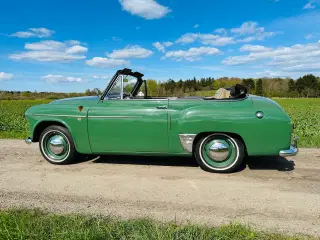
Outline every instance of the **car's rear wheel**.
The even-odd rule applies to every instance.
[[[197,142],[194,149],[194,153],[195,157],[201,168],[207,171],[221,173],[228,173],[236,171],[241,165],[243,161],[244,155],[244,146],[242,142],[238,139],[226,134],[220,133],[215,133],[203,137]]]
[[[77,152],[75,148],[74,142],[72,137],[68,130],[65,127],[53,125],[48,127],[44,129],[40,136],[39,142],[40,150],[44,158],[49,162],[53,164],[59,164],[57,165],[68,164],[74,162],[77,156]]]

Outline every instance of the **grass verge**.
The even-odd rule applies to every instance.
[[[62,240],[66,239],[71,240],[79,240],[83,239],[87,240],[118,239],[138,239],[145,240],[160,239],[194,239],[199,240],[206,239],[229,240],[239,239],[276,240],[284,240],[315,239],[311,237],[297,236],[287,236],[280,234],[256,231],[249,227],[237,224],[232,224],[214,228],[213,227],[192,225],[181,225],[174,223],[163,223],[147,219],[123,220],[107,217],[98,217],[79,215],[63,215],[51,214],[36,210],[4,210],[0,212],[0,239],[23,239],[42,240],[57,239]]]

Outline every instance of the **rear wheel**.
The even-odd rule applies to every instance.
[[[41,133],[39,141],[40,150],[43,156],[49,163],[61,165],[64,164],[69,164],[75,161],[77,154],[73,140],[71,135],[68,130],[64,127],[54,125],[48,127]]]
[[[207,171],[221,173],[228,173],[236,171],[241,165],[244,157],[244,145],[240,140],[230,136],[226,134],[219,133],[215,133],[202,138],[197,142],[195,147],[194,152],[195,157],[201,168]]]

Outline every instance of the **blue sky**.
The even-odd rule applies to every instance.
[[[320,0],[194,0],[94,0],[90,1],[78,0],[16,1],[3,1],[0,10],[0,90],[62,91],[66,92],[79,91],[94,87],[103,88],[116,70],[126,67],[145,73],[145,78],[162,81],[172,78],[176,80],[197,77],[291,77],[295,78],[310,72],[320,76]]]

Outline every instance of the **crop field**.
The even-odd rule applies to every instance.
[[[52,100],[0,100],[0,138],[20,138],[25,139],[28,135],[28,122],[24,118],[24,114],[25,110],[34,105],[36,105],[50,102]]]
[[[286,111],[290,115],[295,126],[295,135],[300,136],[299,146],[304,147],[320,147],[320,99],[315,99],[290,98],[286,99],[275,99]],[[0,100],[0,138],[19,138],[23,139],[28,136],[28,124],[24,117],[24,111],[31,106],[34,105],[51,102],[49,100]]]
[[[292,98],[293,99],[287,98],[289,99],[273,99],[281,105],[290,116],[295,126],[294,134],[300,137],[299,146],[304,147],[320,147],[320,98],[316,99],[310,99],[304,98],[306,99]]]

